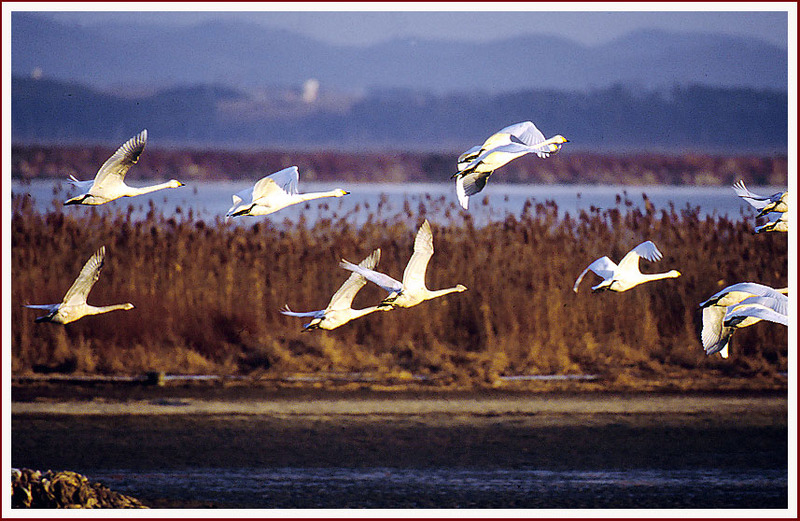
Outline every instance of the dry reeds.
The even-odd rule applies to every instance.
[[[555,203],[529,204],[519,219],[512,216],[476,229],[469,218],[454,219],[448,226],[433,225],[435,253],[428,268],[428,286],[434,288],[464,284],[469,290],[409,308],[372,314],[332,331],[301,332],[301,321],[277,312],[285,303],[298,310],[321,309],[349,273],[337,267],[340,258],[359,259],[379,246],[383,253],[378,269],[399,279],[413,248],[414,233],[425,212],[424,202],[409,216],[361,218],[362,226],[350,225],[347,219],[278,225],[261,218],[238,228],[221,221],[210,223],[188,216],[164,217],[153,207],[145,220],[136,221],[124,211],[101,207],[73,213],[57,208],[40,215],[25,198],[15,198],[11,226],[12,371],[16,374],[51,371],[84,373],[133,374],[155,370],[171,373],[266,374],[324,371],[367,371],[428,376],[438,381],[484,384],[506,374],[599,374],[611,379],[637,374],[655,378],[680,370],[716,371],[733,376],[785,371],[788,342],[786,328],[762,323],[735,333],[729,360],[705,356],[700,345],[698,303],[728,284],[750,280],[777,287],[787,286],[788,258],[786,234],[752,234],[752,223],[700,216],[699,210],[668,211],[598,210],[560,218]],[[103,278],[89,297],[97,305],[123,299],[137,305],[129,312],[90,317],[64,327],[32,323],[36,313],[21,306],[33,302],[58,302],[90,253],[105,243],[108,250]],[[585,283],[578,295],[571,290],[575,278],[591,261],[605,254],[617,260],[635,245],[649,238],[665,253],[660,263],[641,262],[645,273],[679,268],[681,278],[645,284],[622,294],[592,294]],[[357,296],[352,307],[373,305],[386,295],[370,283]]]

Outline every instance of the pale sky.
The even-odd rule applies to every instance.
[[[789,25],[788,4],[740,3],[669,3],[655,4],[661,11],[631,11],[637,9],[653,9],[653,4],[645,3],[602,4],[548,3],[354,3],[209,3],[146,3],[136,4],[144,9],[168,10],[173,9],[182,12],[65,12],[53,13],[58,20],[79,24],[92,25],[109,21],[136,21],[149,24],[174,23],[188,24],[211,19],[230,19],[245,20],[290,30],[325,42],[343,45],[365,45],[396,38],[484,41],[529,34],[548,34],[562,36],[587,45],[603,43],[634,30],[656,28],[682,32],[707,32],[757,37],[786,48]],[[86,9],[97,10],[129,9],[130,4],[84,4],[53,3],[49,4],[28,4],[38,10]],[[601,4],[608,11],[576,11],[576,6],[591,9]],[[208,11],[184,11],[187,7],[195,9],[199,7]],[[285,11],[251,11],[277,8]],[[463,11],[433,11],[457,8]],[[366,9],[382,9],[390,11],[363,11]],[[312,9],[324,9],[340,11],[316,11]],[[676,12],[677,8],[694,10]],[[780,10],[766,11],[767,7]]]

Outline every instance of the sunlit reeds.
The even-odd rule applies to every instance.
[[[359,371],[421,375],[445,382],[486,384],[505,374],[597,374],[621,380],[635,374],[658,378],[676,371],[709,371],[729,375],[775,374],[787,368],[787,330],[773,324],[758,324],[735,333],[729,360],[705,356],[700,345],[698,303],[728,284],[750,280],[781,288],[788,284],[787,234],[753,234],[750,221],[701,216],[699,209],[659,211],[620,208],[561,216],[555,203],[529,204],[523,214],[478,228],[454,208],[451,225],[433,225],[435,252],[428,269],[428,287],[444,287],[463,283],[469,290],[406,309],[375,313],[329,332],[301,333],[301,321],[278,313],[285,303],[296,309],[320,309],[350,273],[338,267],[340,258],[358,260],[379,246],[383,253],[378,270],[400,279],[413,247],[414,232],[427,211],[425,201],[395,216],[346,217],[294,223],[256,219],[241,227],[223,221],[205,222],[184,213],[167,218],[152,206],[147,218],[136,221],[128,210],[99,207],[76,213],[60,207],[41,215],[26,198],[14,198],[12,224],[12,369],[15,374],[52,371],[81,373],[136,374],[145,371],[261,375],[322,371]],[[136,309],[110,317],[92,316],[64,327],[32,323],[36,313],[21,307],[30,302],[58,302],[81,267],[79,263],[104,243],[107,249],[104,283],[95,288],[89,301],[99,305],[122,300],[134,302]],[[644,272],[680,269],[682,277],[646,284],[620,294],[592,294],[585,283],[578,295],[572,292],[573,281],[588,263],[604,254],[617,259],[643,240],[653,240],[665,255],[658,263],[641,262]],[[386,293],[370,283],[356,297],[353,308],[375,305]]]

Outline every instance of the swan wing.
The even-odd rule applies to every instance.
[[[771,307],[754,301],[747,304],[741,304],[729,307],[725,315],[723,323],[726,326],[737,323],[743,319],[750,318],[754,318],[760,320],[764,320],[788,326],[788,316],[777,311]],[[750,297],[754,299],[763,299],[766,297]]]
[[[482,153],[483,149],[481,145],[477,145],[472,147],[458,157],[457,164],[457,168],[459,172],[463,171],[469,163],[475,159]]]
[[[292,166],[269,175],[258,181],[254,187],[254,200],[267,196],[274,192],[279,191],[291,195],[296,195],[298,192],[299,178],[299,171],[296,166]]]
[[[769,203],[770,198],[758,195],[748,190],[743,181],[739,180],[732,186],[738,196],[746,201],[755,208],[760,210]]]
[[[72,175],[70,175],[70,179],[68,182],[79,189],[84,191],[88,191],[94,183],[94,180],[81,181],[76,178]]]
[[[464,196],[468,198],[482,191],[486,184],[492,172],[481,173],[473,172],[456,179],[461,182],[461,189],[463,189]],[[457,196],[459,189],[457,183]],[[466,207],[462,202],[462,206],[466,209]]]
[[[788,297],[779,294],[775,297],[771,296],[754,296],[746,298],[737,304],[728,307],[729,311],[741,306],[759,306],[768,308],[780,314],[784,315],[788,315]]]
[[[34,309],[41,309],[46,310],[50,312],[52,312],[56,310],[60,307],[61,304],[46,304],[44,305],[24,305],[24,307]]]
[[[606,256],[604,256],[592,262],[578,277],[573,286],[573,291],[577,293],[578,292],[578,288],[583,278],[587,272],[591,271],[606,280],[613,276],[618,267],[611,259]]]
[[[725,307],[717,306],[710,306],[703,309],[702,314],[702,323],[701,340],[703,348],[707,355],[720,351],[722,347],[721,343],[724,336],[726,342],[730,332],[724,335],[723,326],[723,321],[726,311]]]
[[[737,303],[750,296],[760,296],[777,298],[786,296],[775,289],[761,284],[750,282],[743,282],[734,284],[723,289],[713,295],[708,299],[700,304],[699,307],[703,308],[720,302],[726,305],[731,305]]]
[[[291,311],[287,304],[286,306],[285,304],[284,309],[280,310],[280,314],[281,313],[288,316],[301,317],[305,317],[324,318],[324,310],[308,312],[295,312]]]
[[[85,304],[87,296],[98,279],[99,275],[104,263],[105,247],[101,246],[99,250],[86,262],[76,279],[65,295],[62,303],[65,305],[76,305]]]
[[[109,186],[123,183],[127,172],[138,160],[145,147],[147,139],[147,130],[145,129],[120,146],[117,150],[100,168],[93,181],[92,190],[102,190]]]
[[[458,177],[456,180],[456,194],[459,202],[464,209],[468,210],[469,198],[466,194],[464,186],[464,177]]]
[[[428,264],[434,252],[432,231],[428,220],[426,219],[419,228],[415,239],[414,250],[404,270],[402,286],[407,290],[415,291],[425,288],[425,277]]]
[[[639,258],[644,258],[652,262],[659,261],[663,256],[652,241],[645,241],[637,246],[625,255],[619,264],[619,269],[622,271],[638,270]]]
[[[364,276],[356,272],[352,272],[348,278],[334,294],[326,308],[326,311],[335,310],[349,309],[355,296],[358,292],[367,282]],[[374,269],[379,262],[381,251],[380,249],[376,249],[358,264],[359,267],[367,269]]]
[[[501,130],[500,132],[505,132],[511,135],[511,142],[515,142],[530,146],[535,146],[546,140],[542,132],[530,121],[526,121],[512,125],[511,125]]]
[[[343,259],[339,265],[343,268],[359,274],[388,292],[398,292],[402,291],[403,287],[402,283],[385,274],[353,264]]]

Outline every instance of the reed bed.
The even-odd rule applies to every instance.
[[[699,339],[700,315],[696,305],[726,285],[749,280],[781,288],[788,284],[787,234],[752,234],[753,221],[701,216],[699,208],[661,211],[628,207],[562,216],[553,202],[527,204],[523,214],[477,228],[467,214],[452,207],[450,225],[433,225],[435,253],[428,268],[428,287],[435,288],[464,284],[469,290],[424,303],[413,308],[374,313],[332,331],[301,332],[303,320],[278,313],[286,303],[295,311],[321,310],[349,273],[337,266],[341,257],[357,263],[377,247],[383,250],[378,270],[399,278],[412,251],[415,232],[429,208],[424,202],[391,216],[374,213],[352,226],[353,213],[312,223],[280,221],[280,214],[235,225],[221,220],[205,222],[185,213],[169,218],[152,206],[145,220],[134,220],[129,207],[67,208],[56,206],[46,214],[37,213],[29,199],[14,197],[11,224],[12,372],[17,375],[47,372],[126,375],[158,370],[168,373],[267,376],[320,372],[352,372],[421,377],[432,384],[472,386],[495,385],[503,375],[594,374],[622,388],[637,381],[671,381],[685,389],[710,374],[736,378],[760,377],[773,386],[787,366],[788,328],[764,322],[735,333],[729,360],[704,355]],[[634,246],[649,238],[665,253],[658,263],[641,262],[645,273],[680,269],[682,277],[645,284],[622,294],[591,294],[596,277],[589,272],[577,295],[571,290],[576,277],[593,260],[605,254],[617,261]],[[66,327],[32,322],[42,311],[23,308],[24,303],[58,303],[88,257],[102,245],[107,247],[106,265],[88,301],[98,305],[131,301],[137,308],[85,318]],[[355,298],[354,308],[376,304],[386,293],[370,283]]]

